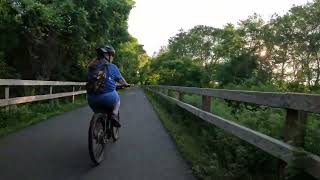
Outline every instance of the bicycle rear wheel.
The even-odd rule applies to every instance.
[[[118,140],[119,138],[119,132],[120,128],[112,126],[113,127],[112,132],[112,138],[114,142]],[[120,123],[120,114],[118,111],[118,120]]]
[[[96,113],[98,114],[94,114],[90,123],[90,125],[88,133],[88,142],[89,154],[92,161],[95,165],[98,165],[103,161],[104,157],[105,140],[104,123],[105,119],[105,115],[101,113]]]

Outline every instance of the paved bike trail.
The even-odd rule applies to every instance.
[[[106,149],[105,160],[100,166],[93,167],[89,157],[87,145],[87,134],[89,123],[92,113],[89,107],[84,107],[47,120],[0,139],[0,180],[99,180],[103,179],[112,180],[194,180],[190,168],[181,157],[175,146],[163,127],[156,114],[153,110],[144,93],[141,89],[137,88],[128,90],[121,95],[121,105],[120,114],[123,127],[120,132],[120,138],[118,142],[107,145]]]

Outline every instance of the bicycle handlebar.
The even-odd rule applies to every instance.
[[[129,84],[127,85],[117,85],[116,88],[117,91],[121,89],[128,88],[126,87],[131,87],[133,85]]]

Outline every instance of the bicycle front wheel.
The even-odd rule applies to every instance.
[[[96,113],[98,114],[94,114],[90,123],[90,125],[88,133],[88,142],[89,154],[92,161],[95,165],[99,165],[103,160],[104,158],[105,138],[104,125],[105,119],[105,115],[100,113]]]

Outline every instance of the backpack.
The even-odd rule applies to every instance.
[[[86,84],[86,90],[88,94],[98,94],[102,93],[105,88],[106,85],[105,82],[107,76],[108,70],[108,65],[107,63],[100,67],[101,68],[93,67],[89,67],[91,68],[95,68],[92,74],[90,80],[88,77],[88,81]]]

